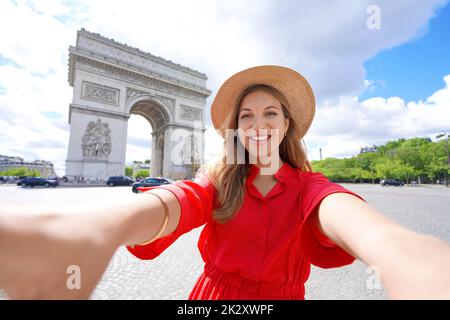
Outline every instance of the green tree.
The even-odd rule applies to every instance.
[[[355,182],[357,181],[355,180],[359,180],[359,182],[362,182],[362,180],[364,177],[364,171],[362,168],[358,167],[353,167],[352,169],[351,167],[349,171],[350,175],[350,176],[354,183]]]
[[[413,167],[409,164],[405,164],[402,160],[398,159],[394,159],[384,158],[375,165],[375,170],[379,178],[384,179],[392,179],[405,180],[408,184],[410,180],[413,177],[415,172]]]
[[[440,142],[434,143],[429,146],[425,155],[427,158],[427,162],[423,171],[430,180],[436,180],[441,176],[445,177],[445,173],[450,174],[449,166],[447,163],[448,160],[446,152],[445,141],[441,140]]]
[[[425,166],[429,160],[427,156],[427,152],[428,146],[432,143],[430,139],[426,138],[414,138],[405,141],[399,146],[397,150],[398,154],[398,158],[404,162],[412,167],[414,171],[413,175],[419,176],[425,174]]]
[[[445,146],[445,141],[433,142],[428,138],[413,138],[411,139],[399,139],[395,141],[388,141],[385,145],[377,146],[377,152],[367,152],[348,158],[343,159],[329,158],[319,161],[312,161],[313,170],[322,173],[333,181],[347,181],[362,182],[365,180],[371,180],[373,184],[376,179],[384,179],[391,178],[403,180],[407,183],[414,179],[423,180],[428,180],[443,179],[446,174],[450,174],[449,168],[447,164],[447,158]]]
[[[149,176],[149,170],[140,170],[135,173],[134,178],[138,179],[141,178],[145,178]]]
[[[381,156],[380,153],[376,152],[368,152],[360,154],[356,157],[356,164],[361,170],[362,168],[361,178],[367,180],[372,180],[372,184],[374,181],[377,177],[375,169],[375,165],[380,158],[381,160]]]
[[[0,171],[0,176],[20,176],[35,177],[39,177],[41,176],[41,172],[38,170],[31,170],[25,167],[20,167],[18,168],[13,168],[2,171]]]
[[[389,141],[383,146],[379,146],[378,148],[378,152],[383,156],[389,157],[392,158],[396,156],[397,154],[397,148],[406,140],[404,139],[400,139],[396,141]]]
[[[125,176],[131,177],[133,174],[133,168],[128,166],[126,166],[125,169]]]
[[[377,175],[375,170],[363,170],[362,177],[364,179],[373,181],[372,182],[373,185],[375,183],[375,179],[377,179]]]

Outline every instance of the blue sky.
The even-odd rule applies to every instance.
[[[444,86],[443,76],[450,74],[450,5],[448,4],[443,8],[437,10],[435,17],[430,20],[427,28],[423,31],[424,33],[416,37],[408,42],[390,49],[384,50],[380,52],[372,59],[363,64],[366,70],[366,79],[374,81],[375,86],[372,91],[367,90],[360,97],[361,100],[373,97],[382,97],[386,98],[394,96],[398,96],[406,101],[419,100],[424,100],[438,89]]]

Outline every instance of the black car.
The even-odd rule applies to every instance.
[[[135,181],[129,177],[125,176],[113,176],[109,177],[106,184],[110,186],[132,186]]]
[[[19,178],[16,183],[19,187],[20,186],[22,185],[22,181],[27,178],[30,178],[28,177],[22,177],[24,176],[20,177]]]
[[[385,179],[380,181],[381,186],[390,186],[388,185],[397,186],[404,186],[404,183],[401,181],[400,181],[393,179]]]
[[[134,183],[132,189],[132,190],[134,193],[138,193],[140,191],[136,188],[141,187],[148,187],[157,186],[165,184],[169,184],[173,182],[175,182],[174,181],[168,178],[156,178],[150,177],[138,182]]]
[[[33,187],[38,186],[51,187],[55,187],[59,185],[59,183],[57,180],[40,178],[41,177],[31,177],[27,178],[20,179],[17,183],[17,185],[24,187]]]

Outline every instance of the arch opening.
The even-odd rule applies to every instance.
[[[165,148],[165,130],[166,124],[170,121],[170,117],[166,110],[161,105],[150,100],[142,100],[133,104],[130,109],[130,117],[128,121],[126,156],[126,161],[127,173],[129,173],[131,166],[134,177],[140,170],[142,175],[142,170],[148,170],[148,176],[157,177],[163,177],[165,173],[165,164],[164,160]]]

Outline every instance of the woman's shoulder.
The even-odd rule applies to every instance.
[[[321,178],[325,176],[320,172],[306,171],[305,171],[300,168],[295,168],[295,172],[297,177],[300,181],[307,181],[313,179]]]
[[[217,191],[216,185],[215,184],[212,178],[212,175],[208,169],[209,168],[200,168],[197,172],[193,180],[196,183],[200,185],[204,188],[208,190],[208,192],[215,195]]]
[[[297,180],[296,182],[299,188],[300,194],[308,193],[313,190],[315,191],[334,185],[322,172],[304,171],[297,169]]]
[[[308,180],[313,179],[321,179],[325,178],[326,180],[326,176],[321,172],[315,171],[304,171],[301,169],[299,168],[294,169],[296,170],[298,177]]]

